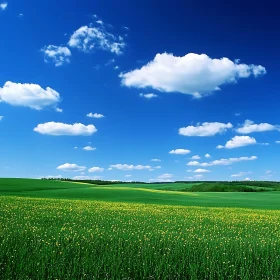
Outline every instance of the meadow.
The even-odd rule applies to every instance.
[[[257,279],[280,279],[280,199],[279,192],[243,193],[190,193],[172,191],[160,190],[149,184],[146,189],[142,186],[126,186],[116,185],[101,187],[75,183],[20,179],[0,179],[0,279],[22,280],[45,279]]]

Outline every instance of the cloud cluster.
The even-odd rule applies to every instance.
[[[39,124],[34,128],[34,132],[35,131],[42,134],[58,136],[63,136],[61,135],[70,136],[89,136],[96,132],[97,130],[94,125],[85,125],[80,123],[68,124],[56,122],[48,122],[43,124]]]
[[[185,136],[198,136],[202,137],[209,136],[213,136],[219,133],[222,133],[229,129],[233,127],[231,123],[226,123],[228,124],[217,122],[205,122],[200,125],[200,123],[197,124],[197,126],[190,126],[184,127],[179,129],[179,134]]]
[[[60,96],[58,92],[49,87],[43,89],[40,85],[36,84],[27,84],[15,83],[7,81],[2,88],[0,86],[0,102],[4,102],[14,106],[21,106],[28,107],[33,109],[40,110],[44,108],[44,107],[53,106],[55,107],[60,100]]]
[[[226,146],[218,145],[217,148],[220,149],[224,148],[228,149],[231,149],[245,146],[257,144],[257,142],[255,138],[247,136],[235,136],[224,145]]]
[[[119,75],[122,81],[122,84],[128,87],[145,88],[149,87],[162,92],[178,92],[191,95],[196,98],[200,98],[214,91],[220,90],[220,86],[230,83],[235,83],[242,78],[247,78],[251,76],[257,77],[266,73],[266,69],[262,65],[246,64],[239,64],[238,60],[232,61],[227,58],[213,59],[205,54],[201,54],[189,53],[182,57],[178,57],[168,53],[164,53],[160,54],[157,54],[154,59],[140,69],[136,69],[126,73],[122,73]]]
[[[49,45],[50,46],[46,46],[40,50],[44,53],[44,61],[47,63],[54,63],[56,67],[62,66],[64,64],[70,63],[71,52],[69,49],[69,48],[61,46]]]

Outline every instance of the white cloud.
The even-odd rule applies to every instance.
[[[191,177],[188,177],[188,179],[195,180],[196,179],[200,179],[204,177],[202,174],[198,174]]]
[[[129,178],[133,176],[129,174],[124,176],[127,178]]]
[[[189,166],[200,166],[205,167],[209,166],[224,165],[230,165],[237,162],[245,161],[249,161],[256,160],[257,158],[256,156],[252,156],[250,157],[246,157],[232,158],[216,160],[212,161],[213,162],[208,162],[200,163],[197,161],[192,161],[186,164]]]
[[[204,169],[197,169],[192,172],[197,173],[203,173],[212,172],[210,170]]]
[[[226,146],[218,145],[217,148],[220,149],[222,148],[231,149],[245,146],[257,144],[257,142],[255,138],[247,136],[235,136],[224,145]]]
[[[161,175],[160,175],[156,178],[161,179],[170,179],[174,176],[172,174],[166,173]]]
[[[99,49],[113,53],[118,55],[122,54],[125,44],[123,38],[120,36],[115,35],[111,33],[106,30],[105,25],[101,25],[97,27],[93,27],[92,23],[88,26],[83,26],[74,32],[70,38],[68,45],[73,48],[77,48],[84,52],[89,52],[94,50]]]
[[[2,88],[0,86],[0,102],[5,102],[11,105],[16,106],[21,106],[28,107],[33,109],[40,110],[45,107],[50,106],[55,106],[60,100],[60,96],[58,92],[48,87],[44,90],[39,84],[27,84],[15,83],[7,81]]]
[[[185,149],[174,149],[176,150],[172,150],[168,153],[170,154],[183,155],[190,153],[192,151]]]
[[[201,126],[199,122],[195,128],[195,126],[191,126],[185,127],[179,129],[179,134],[185,136],[198,136],[202,137],[207,136],[213,136],[216,134],[225,132],[226,130],[231,128],[233,127],[231,123],[226,123],[228,124],[216,122],[209,123],[211,122],[204,122]]]
[[[5,10],[7,8],[8,4],[8,3],[5,2],[0,4],[0,8],[1,10]]]
[[[163,167],[159,166],[155,166],[154,169],[161,169]]]
[[[190,158],[196,160],[202,159],[201,158],[201,157],[197,155],[195,155]]]
[[[63,111],[63,109],[57,107],[56,110],[56,112],[60,112],[61,114]]]
[[[90,146],[87,146],[83,147],[83,150],[88,151],[93,151],[97,149],[95,148]]]
[[[90,113],[87,114],[87,117],[94,118],[102,118],[106,116],[103,115],[98,113],[94,113],[94,114],[90,112]]]
[[[247,178],[244,179],[244,181],[251,181],[251,179],[247,177]]]
[[[152,162],[161,162],[161,160],[159,159],[151,159]]]
[[[76,164],[64,163],[66,164],[61,165],[57,167],[58,170],[67,171],[82,171],[86,169],[86,167],[84,166],[80,166]]]
[[[158,97],[159,96],[153,93],[146,94],[142,93],[138,94],[141,96],[139,97],[143,97],[147,99],[150,99]]]
[[[213,59],[204,54],[189,53],[182,57],[177,57],[172,54],[164,53],[160,54],[157,54],[154,59],[140,69],[136,69],[126,73],[121,73],[120,76],[123,85],[130,87],[143,88],[150,87],[159,91],[166,92],[178,92],[191,95],[197,98],[202,97],[214,91],[220,90],[220,86],[230,83],[236,83],[241,78],[248,78],[249,76],[253,76],[257,77],[266,73],[265,68],[259,65],[257,66],[252,64],[248,65],[234,62],[227,58]]]
[[[94,125],[85,125],[80,123],[76,123],[72,124],[74,125],[55,122],[47,122],[47,123],[36,125],[38,126],[34,128],[34,131],[38,132],[38,133],[51,135],[60,136],[64,135],[73,136],[79,136],[77,135],[85,136],[89,136],[96,132],[97,130]]]
[[[0,116],[0,122],[3,118],[3,116]]]
[[[246,120],[243,125],[243,126],[235,130],[239,133],[247,134],[255,132],[262,132],[267,131],[280,130],[280,127],[277,125],[272,125],[268,123],[266,123],[254,124],[254,122],[250,120]]]
[[[211,155],[207,153],[208,154],[205,154],[206,159],[207,158],[211,158]]]
[[[120,170],[140,170],[151,169],[152,167],[148,165],[144,166],[145,165],[136,165],[120,164],[116,164],[114,165],[110,165],[110,168],[114,168]]]
[[[231,177],[241,177],[247,175],[245,174],[249,174],[252,172],[240,172],[236,174],[232,174]]]
[[[97,172],[103,172],[104,170],[104,168],[98,167],[93,167],[89,169],[88,172],[92,172],[90,173]]]
[[[46,46],[40,50],[44,53],[44,60],[46,63],[50,63],[48,62],[54,63],[56,67],[62,66],[64,64],[70,63],[71,51],[66,47],[51,45],[47,46]]]

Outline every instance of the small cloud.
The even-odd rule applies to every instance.
[[[8,3],[4,2],[5,3],[0,3],[0,9],[2,10],[6,10],[6,9],[8,5]]]
[[[218,145],[217,148],[220,149],[224,148],[228,149],[231,149],[245,146],[257,144],[257,142],[255,138],[247,136],[235,136],[224,145],[226,146]]]
[[[153,93],[146,94],[142,93],[140,93],[139,96],[147,99],[150,99],[158,97],[159,96]]]
[[[124,176],[127,178],[129,178],[133,176],[129,174]]]
[[[205,154],[206,159],[207,158],[211,158],[211,155],[207,153],[208,154]]]
[[[101,114],[97,113],[94,113],[94,114],[90,112],[90,113],[87,114],[87,117],[94,118],[104,118],[105,116]]]
[[[210,170],[204,169],[197,169],[192,172],[197,173],[203,173],[212,172]]]
[[[46,46],[40,50],[44,53],[44,61],[47,63],[52,62],[50,63],[54,63],[56,67],[63,66],[61,65],[70,63],[71,51],[66,47],[52,45]]]
[[[35,84],[24,84],[7,81],[2,88],[0,86],[0,101],[7,103],[13,106],[19,106],[28,107],[36,110],[40,110],[46,107],[52,106],[56,106],[59,101],[60,103],[60,96],[58,92],[49,87],[45,89],[40,86],[41,85]]]
[[[83,147],[83,150],[88,151],[93,151],[97,149],[95,148],[90,146],[87,146]]]
[[[95,22],[101,25],[105,24],[104,23],[102,20],[98,20]]]
[[[197,155],[195,155],[191,157],[191,159],[196,160],[197,160],[201,159],[201,157]]]
[[[57,107],[56,110],[56,112],[60,112],[61,114],[63,111],[63,109]]]
[[[168,153],[170,154],[183,155],[190,153],[192,151],[185,149],[174,149],[176,150],[172,150]]]
[[[161,162],[161,160],[159,159],[151,159],[152,162]]]
[[[76,164],[64,163],[66,164],[61,165],[57,167],[58,170],[67,171],[82,171],[86,169],[86,167],[84,166],[80,166]]]
[[[235,113],[236,118],[237,117],[241,115],[241,113]]]
[[[250,120],[246,120],[243,125],[243,126],[235,130],[239,133],[246,134],[247,134],[255,132],[263,132],[267,131],[280,130],[280,126],[278,125],[273,125],[268,123],[264,123],[256,124],[252,121]]]
[[[115,66],[114,69],[117,70],[119,69],[119,66]]]
[[[85,125],[80,123],[68,124],[52,122],[47,122],[49,123],[38,124],[33,130],[41,134],[57,136],[89,136],[96,132],[97,132],[97,130],[94,125]]]
[[[0,116],[0,122],[3,118],[3,116]]]
[[[280,141],[278,140],[274,142],[277,144],[280,144]]]
[[[179,134],[185,136],[197,136],[202,137],[213,136],[217,134],[220,134],[224,132],[233,127],[234,126],[230,123],[225,124],[225,123],[214,122],[210,123],[209,122],[205,122],[200,125],[200,123],[197,124],[197,126],[190,126],[184,127],[179,129]]]
[[[93,167],[91,168],[87,171],[91,173],[96,172],[103,172],[104,170],[104,168],[98,167]]]
[[[18,16],[19,18],[23,18],[24,16],[24,14],[20,13]]]
[[[151,169],[152,167],[148,165],[144,166],[145,165],[136,165],[120,164],[116,164],[114,165],[110,165],[110,168],[112,168],[120,170],[140,170]]]

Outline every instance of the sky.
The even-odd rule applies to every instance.
[[[53,177],[151,182],[189,180],[280,180],[279,158],[280,146],[279,92],[280,28],[277,1],[193,1],[109,0],[81,1],[63,0],[36,1],[32,0],[0,0],[0,177],[17,177],[32,178]]]

